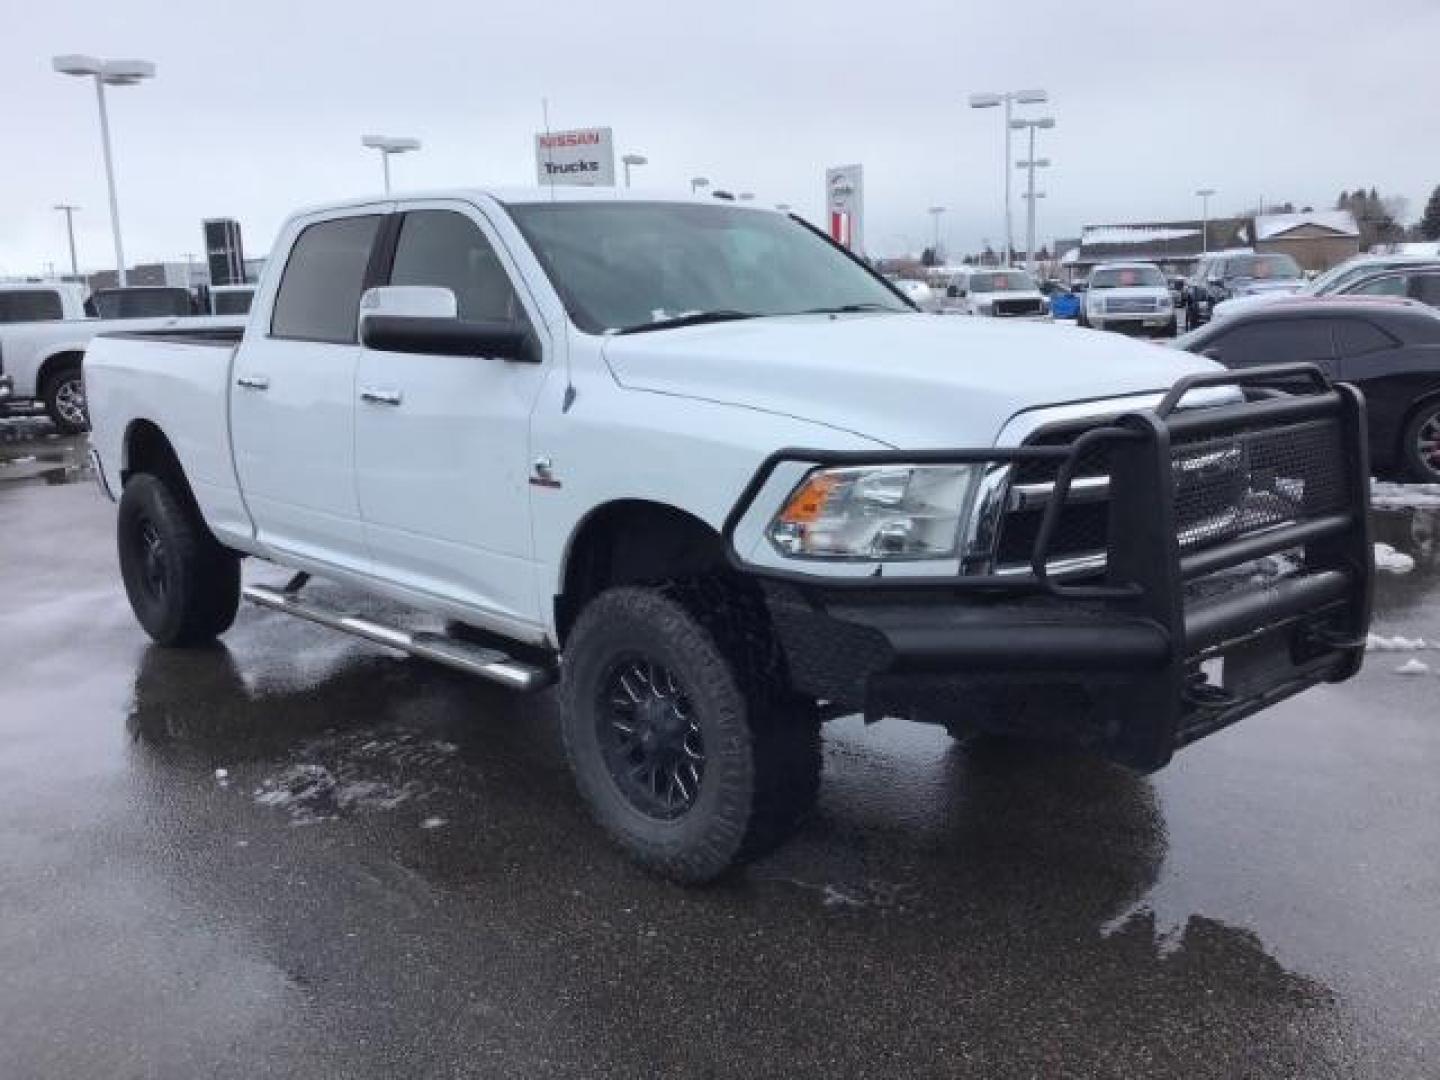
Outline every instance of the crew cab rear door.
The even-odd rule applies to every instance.
[[[329,211],[312,219],[300,219],[276,247],[286,254],[286,263],[274,294],[261,297],[232,367],[231,428],[237,476],[260,541],[281,551],[344,569],[365,571],[369,563],[355,485],[355,376],[358,357],[358,310],[373,251],[391,203]]]
[[[429,355],[362,348],[356,381],[356,473],[360,504],[375,572],[386,580],[484,614],[490,622],[534,624],[531,562],[529,421],[532,410],[553,360],[544,326],[503,244],[482,213],[472,205],[450,199],[405,204],[392,222],[386,245],[391,251],[381,277],[388,285],[448,287],[455,295],[460,320],[520,323],[537,336],[536,362],[509,361],[494,357]]]

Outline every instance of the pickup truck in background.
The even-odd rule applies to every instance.
[[[283,227],[244,328],[109,330],[85,355],[97,482],[116,501],[121,577],[139,624],[162,646],[207,644],[231,625],[241,598],[528,692],[559,680],[562,734],[580,792],[603,828],[640,863],[681,882],[707,881],[782,841],[816,796],[820,723],[850,712],[942,724],[953,733],[1071,741],[1144,771],[1163,767],[1179,748],[1320,682],[1345,680],[1360,668],[1373,588],[1362,398],[1304,365],[1229,372],[1196,355],[1038,324],[927,317],[860,261],[799,218],[743,205],[578,188],[444,194],[351,202],[298,213]],[[388,620],[305,591],[314,574],[408,609]],[[241,583],[246,556],[289,569],[288,586]]]
[[[83,318],[87,315],[84,306],[87,289],[83,285],[65,282],[18,283],[0,284],[0,324],[52,321]]]
[[[38,302],[27,298],[25,312],[39,312],[41,319],[16,320],[0,326],[0,410],[41,408],[61,434],[76,434],[89,428],[81,363],[86,349],[96,334],[115,329],[161,329],[185,325],[243,327],[244,317],[196,318],[192,295],[186,288],[140,287],[99,290],[85,300],[82,286],[47,286],[57,299]],[[0,312],[6,308],[5,291],[13,286],[0,288]],[[60,315],[52,315],[58,303]]]

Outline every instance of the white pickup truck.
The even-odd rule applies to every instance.
[[[118,540],[124,585],[141,626],[162,645],[193,646],[226,631],[245,599],[528,691],[560,681],[563,735],[579,787],[601,825],[639,862],[681,881],[705,881],[782,840],[816,795],[821,720],[852,712],[941,723],[954,733],[1075,740],[1142,770],[1162,767],[1179,747],[1319,682],[1346,679],[1360,667],[1372,588],[1362,400],[1304,365],[1233,373],[1179,352],[1049,326],[927,317],[864,265],[800,219],[756,207],[592,189],[543,190],[359,201],[300,213],[283,226],[245,329],[107,333],[86,354],[97,480],[118,505]],[[304,590],[317,574],[412,609],[388,621],[349,612]],[[240,560],[248,555],[294,571],[287,588],[241,583]]]
[[[52,302],[39,305],[33,302],[42,287],[30,286],[29,303],[9,302],[10,309],[29,316],[0,324],[0,409],[41,407],[61,434],[76,434],[87,429],[88,421],[81,363],[86,349],[96,334],[115,329],[158,329],[184,326],[241,328],[244,324],[243,316],[193,318],[188,289],[141,287],[102,290],[86,300],[79,285],[45,286],[56,297]],[[0,313],[4,312],[7,289],[0,289]],[[99,318],[87,316],[98,309]]]

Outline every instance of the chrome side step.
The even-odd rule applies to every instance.
[[[545,668],[520,662],[500,651],[477,646],[437,633],[408,631],[323,606],[300,598],[297,590],[283,590],[261,585],[245,585],[242,590],[242,597],[260,606],[295,616],[385,646],[523,691],[540,689],[553,681],[553,673]]]

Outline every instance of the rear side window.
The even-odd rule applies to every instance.
[[[359,305],[371,249],[382,218],[378,214],[323,221],[306,227],[296,239],[288,259],[274,305],[270,335],[276,338],[343,344],[356,344]]]
[[[1226,365],[1255,366],[1269,364],[1324,361],[1334,357],[1331,330],[1332,321],[1325,319],[1290,319],[1267,322],[1253,322],[1236,328],[1223,338],[1222,356]]]
[[[64,314],[59,293],[48,290],[13,290],[0,292],[0,323],[60,320]]]
[[[1354,357],[1376,352],[1395,347],[1397,343],[1392,337],[1368,321],[1357,319],[1345,319],[1336,323],[1336,335],[1340,353],[1345,357]]]
[[[1388,275],[1364,282],[1353,288],[1345,290],[1350,295],[1393,296],[1402,297],[1406,295],[1406,278],[1402,275]]]
[[[1410,296],[1415,299],[1434,307],[1440,307],[1440,274],[1431,273],[1413,276],[1411,280]]]
[[[519,319],[520,308],[509,278],[490,243],[470,219],[455,211],[426,211],[406,212],[401,228],[389,280],[392,286],[438,286],[452,289],[457,299],[458,316],[461,320],[510,322]]]
[[[218,292],[213,294],[213,307],[215,315],[239,315],[249,313],[254,292],[247,290],[231,292]]]

